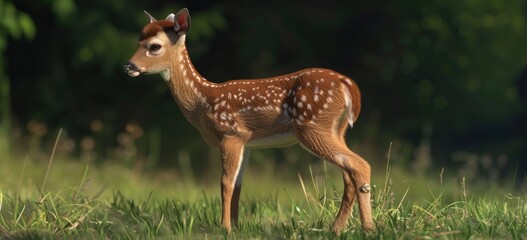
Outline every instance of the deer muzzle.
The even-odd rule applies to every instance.
[[[131,77],[136,77],[140,75],[140,74],[145,70],[143,69],[138,68],[135,64],[131,62],[127,62],[124,66],[124,71]]]

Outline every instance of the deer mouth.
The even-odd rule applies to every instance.
[[[143,74],[145,70],[144,68],[138,68],[134,63],[130,62],[129,62],[124,65],[124,71],[131,77],[135,77],[139,76],[142,72]]]

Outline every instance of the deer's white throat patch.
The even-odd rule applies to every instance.
[[[170,79],[170,70],[168,69],[161,71],[160,74],[163,79],[168,82]]]

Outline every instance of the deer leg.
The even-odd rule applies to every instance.
[[[351,204],[354,198],[349,196],[356,196],[358,201],[361,221],[363,230],[368,231],[373,230],[374,226],[371,213],[371,203],[370,199],[371,195],[370,180],[370,167],[367,162],[348,148],[344,142],[340,141],[330,133],[321,128],[316,129],[304,126],[297,126],[295,132],[301,144],[315,154],[324,159],[340,167],[344,172],[345,192],[343,195],[342,203],[332,229],[338,234],[341,232],[351,211]]]
[[[231,201],[231,221],[236,227],[238,224],[238,218],[239,212],[238,210],[241,191],[243,176],[243,174],[245,166],[250,154],[248,149],[244,149],[242,156],[242,160],[241,160],[238,173],[235,180],[234,189]]]
[[[338,154],[335,158],[338,166],[344,169],[351,178],[352,185],[356,195],[359,207],[359,212],[363,230],[369,232],[374,229],[374,225],[371,210],[371,200],[370,173],[371,175],[370,165],[363,159],[349,149],[347,153]],[[344,153],[347,146],[341,149]],[[342,219],[337,219],[336,222],[340,220],[342,221]],[[334,229],[338,231],[343,229]]]
[[[222,208],[222,225],[229,233],[231,230],[231,222],[236,222],[237,220],[239,195],[241,190],[241,178],[240,174],[242,166],[244,146],[244,142],[235,137],[225,137],[220,143],[220,149],[222,157],[222,171],[221,186]],[[240,185],[237,188],[236,185]]]
[[[332,230],[335,232],[341,232],[345,227],[348,219],[352,211],[354,200],[355,202],[356,192],[355,187],[350,175],[347,171],[343,171],[343,175],[344,189],[341,205],[338,212],[337,216],[332,226]]]

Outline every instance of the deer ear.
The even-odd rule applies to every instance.
[[[187,8],[183,8],[173,16],[174,21],[175,25],[174,24],[174,29],[179,36],[181,36],[187,33],[190,29],[190,16],[189,12]]]
[[[175,20],[175,14],[172,13],[168,15],[165,20],[173,22],[175,22],[174,18]]]
[[[150,23],[157,21],[157,20],[146,11],[144,11],[145,14],[149,20]]]

